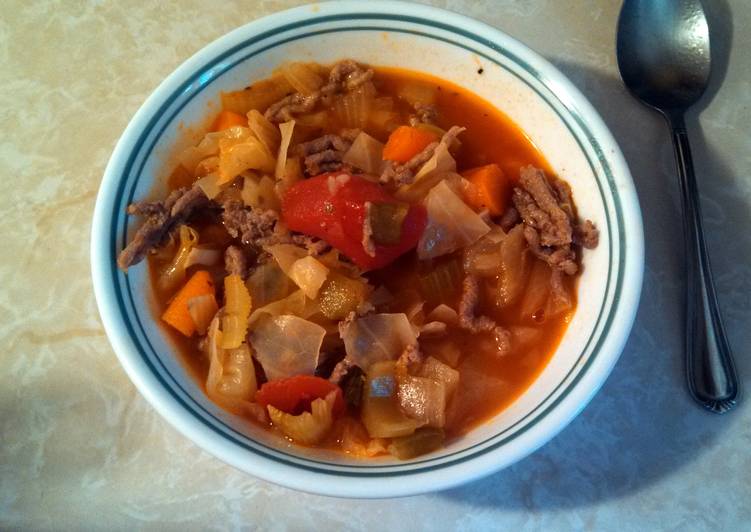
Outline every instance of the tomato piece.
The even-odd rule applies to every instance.
[[[388,245],[374,243],[375,256],[368,255],[363,245],[363,226],[365,215],[365,203],[400,203],[378,184],[358,176],[335,172],[320,175],[297,183],[288,189],[282,201],[282,218],[289,229],[320,238],[344,254],[360,267],[366,270],[381,268],[416,246],[426,226],[427,214],[423,206],[416,204],[411,205],[402,223],[400,239],[396,244]]]
[[[269,405],[289,414],[298,415],[305,411],[310,411],[310,405],[314,400],[325,397],[332,392],[337,392],[333,410],[334,415],[338,415],[344,412],[345,405],[341,388],[325,379],[316,376],[306,375],[299,375],[283,379],[280,379],[264,383],[255,395],[255,400],[265,408]]]

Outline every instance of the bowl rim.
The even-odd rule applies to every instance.
[[[147,99],[128,124],[107,165],[96,201],[91,236],[91,269],[97,305],[108,337],[127,374],[148,402],[171,424],[200,447],[229,464],[263,479],[303,491],[345,497],[380,497],[401,496],[448,488],[487,475],[523,458],[551,439],[576,416],[595,394],[610,373],[619,357],[633,324],[641,291],[644,262],[643,228],[638,200],[628,167],[613,137],[595,110],[566,77],[539,55],[499,30],[471,18],[438,8],[396,1],[373,3],[342,1],[303,6],[276,13],[248,23],[220,37],[200,50],[169,75]],[[613,304],[618,310],[607,333],[603,330],[604,343],[581,378],[554,407],[542,415],[534,429],[516,439],[513,446],[497,449],[455,465],[433,471],[413,473],[409,471],[381,478],[331,478],[325,474],[275,462],[261,456],[245,456],[229,442],[198,424],[161,386],[132,353],[130,334],[119,322],[111,282],[110,268],[113,261],[114,244],[108,229],[114,213],[107,199],[114,197],[124,165],[135,145],[144,125],[160,107],[162,103],[188,76],[249,34],[268,32],[295,21],[313,21],[332,16],[363,16],[367,14],[376,17],[400,17],[439,24],[450,31],[468,33],[507,49],[531,63],[548,85],[555,84],[556,90],[568,99],[602,149],[602,154],[618,179],[618,193],[624,226],[623,238],[628,237],[628,252],[622,257],[623,285]]]

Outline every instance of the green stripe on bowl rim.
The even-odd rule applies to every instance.
[[[123,207],[132,202],[139,176],[156,143],[177,114],[190,100],[237,64],[269,49],[295,40],[328,33],[352,31],[382,31],[411,34],[437,40],[468,50],[510,72],[532,89],[555,111],[576,140],[596,177],[603,175],[610,187],[615,188],[612,171],[599,145],[576,110],[558,98],[547,87],[544,76],[519,58],[497,44],[450,25],[419,17],[373,13],[358,13],[354,15],[332,15],[309,18],[254,36],[231,48],[199,69],[177,88],[149,121],[127,161],[114,200],[117,212],[113,218],[110,232],[113,245],[111,271],[117,300],[124,323],[143,360],[167,392],[184,408],[208,428],[242,448],[282,464],[324,474],[368,478],[423,473],[455,465],[491,451],[507,443],[535,425],[537,421],[558,404],[586,373],[595,358],[604,337],[601,332],[607,329],[613,318],[615,305],[610,307],[610,312],[603,323],[603,314],[611,292],[615,302],[622,289],[625,240],[621,207],[617,193],[613,190],[613,206],[616,212],[619,247],[616,284],[612,285],[612,273],[614,264],[612,224],[610,206],[599,179],[595,180],[604,205],[609,246],[609,266],[603,303],[591,335],[576,362],[561,383],[530,412],[504,431],[470,447],[447,455],[394,465],[362,465],[352,466],[306,458],[255,442],[226,424],[196,401],[168,370],[152,345],[135,307],[133,288],[127,277],[116,268],[114,258],[127,237],[127,220]],[[487,53],[445,37],[409,29],[380,26],[351,26],[312,31],[281,39],[260,48],[228,64],[221,64],[223,60],[252,45],[279,34],[317,24],[353,20],[381,20],[417,24],[451,32],[489,48],[509,60],[511,64],[502,64]],[[162,117],[179,96],[190,91],[190,97],[173,110],[142,156],[142,147]],[[567,118],[558,110],[558,105],[566,109],[586,138],[586,146]],[[131,172],[135,162],[141,156],[142,160],[137,172]],[[597,339],[588,358],[581,363],[597,335]],[[587,149],[587,145],[595,151],[594,161]],[[148,346],[151,357],[145,352],[144,343]],[[128,185],[130,190],[125,201],[125,190]],[[130,320],[131,316],[136,321],[137,329]],[[512,66],[518,67],[522,72],[515,71]],[[155,367],[152,358],[162,369]],[[539,85],[530,84],[530,78]],[[599,172],[595,161],[602,167]]]

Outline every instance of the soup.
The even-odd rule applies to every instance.
[[[529,386],[550,359],[576,307],[575,285],[580,269],[581,248],[597,246],[598,232],[590,221],[579,221],[569,186],[554,175],[542,155],[517,126],[488,103],[452,83],[416,72],[363,66],[346,59],[330,67],[300,63],[284,64],[272,77],[221,97],[222,109],[201,141],[184,152],[169,177],[170,194],[162,201],[134,203],[127,212],[145,219],[117,260],[124,270],[147,257],[158,308],[154,312],[173,336],[177,350],[213,402],[300,445],[332,448],[360,458],[391,454],[403,460],[431,452],[504,409]]]

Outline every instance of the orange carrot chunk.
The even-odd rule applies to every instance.
[[[194,297],[208,294],[215,295],[215,287],[211,276],[208,271],[200,270],[195,272],[182,288],[176,294],[162,315],[163,320],[183,334],[188,337],[192,336],[196,330],[196,326],[190,314],[188,306],[188,301]]]
[[[489,164],[484,166],[465,171],[461,174],[472,184],[465,191],[465,200],[470,206],[479,211],[485,209],[493,216],[502,215],[507,207],[511,191],[511,183],[497,164]]]
[[[236,126],[248,127],[246,126],[248,125],[246,116],[230,111],[224,110],[219,113],[219,114],[211,126],[211,131],[214,132],[221,131]]]
[[[408,161],[423,150],[430,144],[438,140],[437,134],[427,129],[408,126],[400,126],[391,133],[385,146],[383,152],[383,159],[400,163],[404,163]]]

